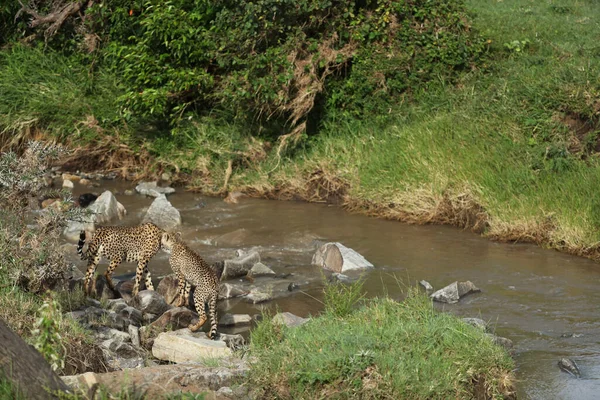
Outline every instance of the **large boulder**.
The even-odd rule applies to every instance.
[[[231,260],[224,260],[224,267],[222,275],[220,280],[225,280],[241,276],[247,275],[254,265],[260,262],[260,256],[258,252],[254,251],[247,253],[243,254],[236,258]]]
[[[459,282],[456,281],[449,285],[437,291],[430,295],[431,298],[436,301],[451,304],[456,303],[463,297],[471,293],[481,292],[471,281]]]
[[[175,192],[175,189],[170,187],[162,187],[158,186],[156,181],[154,182],[142,182],[137,185],[135,189],[140,194],[153,197],[161,197],[159,196],[170,194]]]
[[[126,209],[122,204],[118,202],[115,196],[109,191],[105,191],[87,208],[93,213],[94,217],[93,221],[98,224],[104,224],[117,219],[122,219],[126,214]]]
[[[353,270],[361,270],[375,267],[361,255],[355,251],[337,242],[329,242],[331,243],[326,243],[319,247],[313,256],[312,263],[313,264],[334,272],[341,273]]]
[[[179,211],[169,202],[164,194],[160,194],[152,203],[148,209],[141,223],[151,222],[153,223],[162,229],[167,230],[171,230],[182,224],[181,223],[181,216]]]
[[[152,348],[152,353],[155,358],[176,363],[195,362],[201,362],[208,358],[225,358],[231,356],[232,352],[225,342],[212,340],[206,337],[205,332],[193,333],[186,328],[177,331],[162,333],[155,339]]]
[[[126,214],[126,210],[124,206],[116,200],[116,197],[109,191],[104,191],[87,209],[91,212],[80,220],[73,221],[64,229],[63,233],[67,240],[74,242],[78,242],[80,232],[83,230],[90,232],[94,231],[96,224],[106,224],[112,221],[122,219]]]

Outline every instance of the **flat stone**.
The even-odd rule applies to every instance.
[[[170,194],[175,192],[175,189],[171,187],[161,187],[157,185],[157,182],[141,182],[136,186],[135,190],[139,193],[143,195],[154,197],[160,197],[161,195],[165,195]]]
[[[294,327],[302,325],[310,320],[309,319],[300,317],[288,312],[282,312],[284,313],[279,313],[274,316],[272,320],[274,324],[285,325],[289,327]]]
[[[255,289],[250,292],[246,297],[247,301],[253,304],[256,304],[273,300],[273,295],[270,293],[262,292],[257,289]]]
[[[225,358],[231,356],[232,352],[224,342],[210,340],[203,332],[197,333],[192,333],[186,328],[177,331],[162,333],[155,339],[152,348],[152,353],[154,357],[165,361],[169,361],[177,363],[194,362],[202,362],[203,359],[210,358]]]
[[[60,177],[64,180],[68,180],[74,182],[76,182],[80,180],[81,178],[80,176],[72,174],[67,173],[63,173]]]
[[[218,324],[221,326],[247,325],[252,322],[252,317],[247,314],[224,314],[220,319]]]

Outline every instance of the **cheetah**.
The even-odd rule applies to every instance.
[[[146,277],[145,284],[147,289],[154,290],[150,273],[147,266],[151,258],[157,253],[161,246],[161,236],[164,231],[151,223],[145,223],[138,226],[127,227],[119,226],[106,226],[97,228],[85,252],[82,251],[86,238],[85,231],[81,231],[77,251],[83,260],[88,260],[88,265],[84,283],[84,288],[87,294],[91,294],[93,276],[101,257],[104,256],[109,259],[110,264],[105,274],[107,283],[110,289],[115,290],[111,277],[112,273],[119,264],[124,261],[133,262],[137,260],[138,264],[135,282],[132,293],[135,297],[138,293],[143,273]]]
[[[194,304],[199,315],[199,320],[195,325],[191,323],[188,327],[193,333],[201,328],[207,319],[205,311],[205,303],[208,303],[208,309],[211,320],[211,326],[208,337],[214,340],[217,334],[217,311],[216,306],[218,294],[218,279],[216,273],[205,261],[205,260],[187,246],[180,238],[178,234],[168,233],[162,233],[161,245],[163,249],[170,254],[169,262],[171,267],[178,277],[179,285],[178,295],[180,298],[177,306],[179,307],[185,304],[188,298],[191,285],[195,285],[194,300]]]

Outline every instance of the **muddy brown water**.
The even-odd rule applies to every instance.
[[[303,317],[317,314],[321,311],[322,271],[310,263],[319,240],[338,241],[358,251],[377,267],[367,274],[365,288],[369,296],[388,294],[393,298],[402,298],[403,286],[425,279],[438,289],[456,280],[472,280],[483,292],[468,296],[455,305],[445,305],[438,308],[460,316],[479,317],[492,323],[498,335],[511,339],[514,343],[519,399],[599,399],[600,392],[600,265],[588,260],[529,245],[495,243],[470,233],[443,226],[415,226],[350,214],[335,206],[242,198],[238,204],[228,204],[220,200],[178,190],[168,198],[181,212],[183,224],[180,230],[188,243],[209,261],[233,258],[237,249],[257,249],[263,262],[281,275],[292,274],[285,278],[258,278],[254,285],[273,291],[277,299],[266,304],[252,305],[240,299],[219,302],[219,312],[258,314],[266,308],[290,312]],[[102,189],[112,190],[127,210],[128,216],[117,224],[137,224],[153,199],[138,195],[127,196],[120,193],[135,186],[128,182],[102,181]],[[578,380],[559,370],[556,362],[562,357],[569,357],[577,361],[583,376]],[[166,254],[160,252],[148,265],[155,278],[171,273]],[[116,271],[117,276],[133,276],[134,264],[122,264]],[[300,284],[300,291],[289,292],[286,288],[291,281]],[[76,258],[74,245],[72,259],[84,270],[83,262]],[[75,196],[88,190],[76,185]],[[234,281],[249,287],[253,284],[242,279]]]

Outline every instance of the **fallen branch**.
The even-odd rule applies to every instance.
[[[19,3],[22,7],[17,14],[18,17],[23,12],[32,16],[32,19],[29,23],[29,27],[33,28],[50,24],[50,26],[45,30],[44,35],[46,39],[53,36],[63,24],[66,20],[69,17],[80,12],[87,2],[85,1],[70,3],[56,9],[46,15],[41,15],[35,10],[25,6],[20,0]]]

